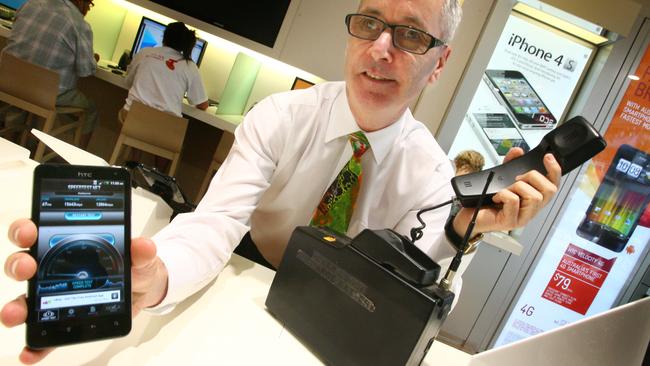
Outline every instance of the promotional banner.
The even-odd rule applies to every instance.
[[[650,238],[650,146],[650,50],[646,49],[635,71],[638,80],[630,80],[615,111],[604,137],[608,144],[607,148],[599,154],[584,168],[577,187],[567,200],[567,206],[556,223],[549,240],[524,289],[497,339],[495,346],[503,345],[607,310],[614,306],[639,263],[643,260],[648,249]]]
[[[486,157],[486,167],[500,164],[510,147],[521,147],[526,151],[533,148],[539,143],[543,136],[558,125],[567,111],[567,107],[591,58],[593,47],[577,39],[517,13],[513,13],[508,20],[457,136],[449,152],[451,159],[460,151],[466,149],[475,149]]]

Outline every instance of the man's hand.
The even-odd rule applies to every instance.
[[[166,296],[167,282],[167,273],[166,268],[162,262],[156,255],[156,247],[151,240],[143,238],[136,238],[131,240],[132,276],[132,313],[134,317],[144,308],[158,304]],[[7,276],[18,281],[26,281],[36,274],[37,265],[34,259],[25,250],[11,254],[6,260],[4,268]],[[8,234],[10,240],[20,248],[27,249],[35,243],[37,236],[37,229],[33,222],[27,219],[23,219],[12,222]],[[0,320],[7,327],[17,326],[25,322],[27,317],[27,307],[25,295],[22,295],[4,306],[0,312]],[[25,347],[19,357],[20,361],[26,364],[32,364],[38,362],[54,349],[33,350]]]
[[[509,187],[498,192],[493,198],[496,207],[484,207],[479,211],[472,235],[484,232],[509,230],[526,225],[551,199],[557,191],[561,175],[561,168],[552,154],[545,154],[543,163],[547,171],[546,177],[534,169],[517,177],[516,182]],[[471,219],[474,208],[463,208],[457,215],[454,221],[454,229],[462,238]],[[504,161],[508,161],[523,155],[524,151],[520,148],[513,148],[507,154]]]

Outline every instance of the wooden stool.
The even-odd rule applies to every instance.
[[[184,139],[188,125],[188,120],[134,101],[131,106],[123,125],[115,147],[109,162],[115,165],[123,146],[127,148],[131,147],[171,160],[168,175],[173,176],[177,168]]]
[[[42,131],[55,137],[60,136],[69,131],[74,130],[73,144],[79,145],[84,117],[84,109],[73,107],[56,107],[56,100],[58,93],[59,73],[18,58],[5,52],[0,63],[0,100],[28,112],[27,118],[24,126],[4,128],[0,133],[15,132],[22,130],[21,145],[25,146],[28,132],[31,128],[32,120],[34,115],[45,119]],[[45,145],[39,142],[33,159],[44,162],[57,154],[53,152],[44,156],[45,150]],[[70,114],[77,116],[72,122],[57,121],[57,114]],[[55,125],[60,122],[59,126]]]

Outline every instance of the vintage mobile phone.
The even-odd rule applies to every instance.
[[[526,153],[531,149],[519,131],[515,126],[510,116],[505,113],[471,113],[470,118],[476,131],[480,136],[484,137],[492,148],[491,152],[496,153],[497,160],[501,161],[503,158],[512,147],[521,147]]]
[[[35,168],[32,204],[32,219],[38,228],[38,240],[29,251],[37,263],[37,274],[29,281],[28,296],[28,313],[26,338],[28,347],[36,349],[127,335],[131,328],[131,282],[130,233],[131,201],[130,174],[123,168],[65,165],[41,165]]]
[[[475,207],[481,201],[481,197],[485,195],[486,199],[481,202],[487,205],[493,204],[492,197],[500,190],[507,187],[516,181],[517,176],[534,169],[543,174],[547,173],[542,159],[546,153],[552,153],[561,167],[562,175],[565,175],[601,151],[607,146],[606,142],[590,123],[580,116],[575,116],[544,136],[538,145],[527,153],[517,158],[497,166],[474,173],[456,176],[450,180],[456,196],[464,207]],[[483,190],[486,180],[491,173],[495,176],[484,193]]]
[[[533,88],[521,72],[512,70],[486,70],[485,75],[486,81],[497,98],[508,109],[521,129],[549,129],[554,128],[557,123],[557,119],[553,116],[538,94]]]
[[[587,210],[585,216],[576,231],[578,235],[613,251],[620,252],[625,248],[650,200],[650,155],[631,146],[623,144],[619,148]]]

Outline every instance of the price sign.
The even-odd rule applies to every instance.
[[[608,259],[604,258],[572,244],[570,244],[566,250],[544,291],[542,297],[567,308],[584,315],[587,311],[601,287],[617,258]]]

